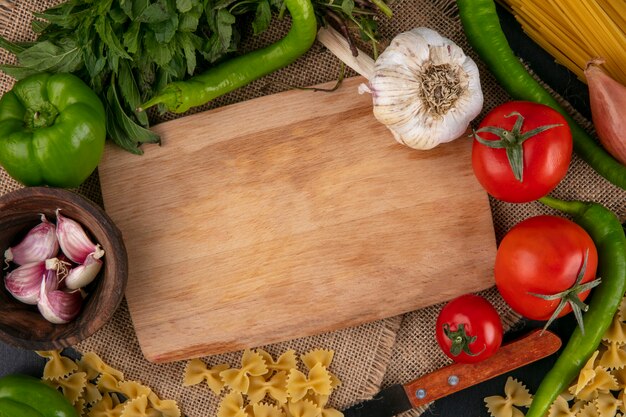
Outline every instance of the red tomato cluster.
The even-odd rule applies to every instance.
[[[593,287],[600,282],[595,277],[598,260],[597,250],[592,239],[582,227],[567,219],[555,216],[541,215],[524,220],[511,229],[502,240],[497,252],[494,270],[496,285],[504,300],[519,314],[530,319],[550,322],[571,312],[573,307],[580,325],[584,301]],[[488,113],[475,132],[472,153],[472,166],[477,179],[486,191],[499,200],[514,203],[530,202],[545,196],[553,190],[566,175],[572,155],[572,136],[567,122],[561,114],[547,106],[530,102],[511,101],[498,107]],[[436,338],[444,353],[457,362],[473,363],[487,358],[496,352],[502,342],[502,327],[498,314],[488,301],[476,295],[464,295],[449,302],[441,311],[437,321]]]

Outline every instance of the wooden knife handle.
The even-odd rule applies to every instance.
[[[414,407],[422,406],[433,401],[533,362],[548,356],[557,351],[561,345],[561,341],[559,337],[548,331],[535,330],[527,335],[500,347],[494,355],[483,361],[472,364],[455,363],[423,376],[403,386],[409,400]]]

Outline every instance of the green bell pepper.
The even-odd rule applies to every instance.
[[[11,91],[4,94],[0,99],[0,164],[16,180],[27,186],[44,185],[67,188],[77,187],[94,171],[102,156],[106,134],[105,111],[102,103],[96,94],[78,77],[66,73],[54,74],[43,73],[30,76],[17,82]]]
[[[78,413],[61,392],[45,384],[37,378],[25,375],[14,374],[0,378],[0,417],[78,417]]]

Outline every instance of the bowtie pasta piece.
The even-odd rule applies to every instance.
[[[508,377],[505,386],[505,397],[499,396],[491,396],[484,399],[487,409],[492,417],[523,417],[524,414],[517,408],[514,406],[528,406],[532,401],[532,396],[526,387],[521,383],[512,377]]]
[[[225,384],[220,376],[220,373],[230,368],[229,364],[221,364],[213,366],[209,369],[203,361],[199,359],[192,359],[186,364],[183,380],[183,386],[189,386],[198,384],[205,380],[211,390],[218,396]]]
[[[63,394],[74,406],[79,416],[84,417],[181,417],[181,413],[174,400],[160,400],[156,394],[149,388],[136,381],[123,381],[123,373],[107,364],[93,352],[86,353],[76,362],[60,355],[58,351],[50,352],[40,352],[41,356],[46,357],[49,361],[58,364],[47,368],[52,369],[65,362],[64,368],[73,370],[65,376],[47,379],[43,378],[43,382],[60,390]],[[56,370],[48,372],[46,376],[62,373]],[[75,364],[70,365],[68,361]]]
[[[599,393],[607,393],[612,390],[618,390],[619,386],[616,379],[611,375],[609,371],[599,366],[594,369],[595,375],[587,384],[581,387],[575,385],[575,396],[580,399],[586,401],[590,401],[597,397]]]
[[[109,393],[105,393],[102,395],[102,399],[93,406],[88,413],[88,417],[120,417],[123,409],[124,408],[123,404],[115,405],[113,399]]]
[[[558,396],[557,398],[550,408],[547,417],[576,417],[576,412],[571,409],[566,399],[562,396]]]
[[[267,365],[260,354],[249,350],[245,350],[242,356],[240,369],[228,369],[220,372],[219,374],[227,387],[244,394],[247,394],[250,382],[250,376],[260,376],[265,375],[268,371]]]
[[[615,416],[619,406],[621,405],[621,401],[616,398],[610,393],[600,393],[594,401],[598,414],[602,417],[613,417]]]
[[[263,358],[269,371],[282,371],[289,372],[290,369],[297,367],[297,363],[296,352],[293,350],[289,350],[280,355],[278,359],[275,362],[273,358],[269,353],[262,349],[256,349],[255,351]]]
[[[87,381],[86,373],[82,372],[76,372],[64,377],[51,380],[44,380],[44,382],[56,389],[60,388],[63,394],[71,404],[75,404],[81,396],[86,387]]]
[[[626,323],[623,322],[619,315],[615,315],[612,321],[610,326],[606,332],[603,336],[602,340],[609,342],[615,342],[621,344],[626,344]]]
[[[134,381],[122,381],[117,384],[117,392],[121,393],[127,398],[132,399],[137,398],[143,396],[147,396],[151,394],[151,389],[145,386],[138,382]]]
[[[626,351],[617,342],[611,341],[608,345],[608,349],[602,355],[602,356],[598,362],[600,366],[604,367],[608,369],[616,369],[623,368],[626,364]]]
[[[309,370],[311,369],[318,363],[322,364],[326,369],[329,369],[334,356],[334,352],[330,350],[316,349],[317,350],[312,350],[301,356],[301,360]],[[334,389],[338,387],[341,383],[338,377],[333,374],[329,372],[331,379],[331,387]]]
[[[255,417],[285,417],[285,413],[278,407],[274,405],[265,403],[258,403],[252,405],[252,415]]]
[[[302,400],[304,401],[290,402],[288,403],[287,407],[290,417],[318,417],[321,413],[321,409],[315,404],[306,400]]]
[[[599,353],[598,351],[595,351],[591,357],[588,360],[579,373],[577,381],[570,389],[570,393],[576,395],[595,378],[595,363]]]
[[[331,363],[334,356],[334,352],[329,350],[319,349],[315,349],[317,350],[312,350],[300,356],[302,361],[308,369],[312,369],[315,365],[319,363],[326,368],[329,368]]]
[[[236,391],[232,391],[226,394],[219,407],[217,413],[217,417],[249,417],[244,407],[244,401],[241,392]]]
[[[287,389],[286,391],[287,383],[287,374],[283,371],[279,371],[269,380],[267,382],[263,376],[251,377],[247,395],[248,399],[251,404],[259,403],[268,395],[274,399],[280,404],[286,403],[288,399]]]
[[[106,373],[115,377],[119,381],[125,380],[122,372],[108,365],[94,352],[86,352],[78,361],[79,370],[86,372],[89,380],[95,379],[100,373]]]
[[[55,379],[64,377],[77,370],[78,366],[75,362],[68,358],[61,356],[60,350],[53,350],[49,351],[36,351],[37,354],[42,357],[48,359],[44,367],[43,376],[44,379]]]
[[[332,389],[331,379],[328,370],[320,363],[318,363],[309,370],[308,377],[297,369],[293,369],[291,370],[287,380],[287,392],[293,401],[298,401],[304,397],[309,390],[317,394],[324,395],[329,395]]]
[[[148,399],[152,408],[156,410],[161,413],[161,417],[181,417],[182,414],[175,400],[163,400],[158,397],[153,391],[148,395]]]

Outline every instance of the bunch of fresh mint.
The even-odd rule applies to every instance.
[[[226,59],[229,53],[236,51],[241,33],[246,30],[241,23],[250,24],[255,35],[268,28],[272,20],[272,13],[285,11],[283,0],[70,0],[36,15],[31,25],[38,36],[37,42],[27,43],[10,42],[0,36],[0,46],[16,55],[19,65],[1,65],[0,70],[19,80],[35,72],[73,72],[87,82],[102,99],[107,113],[107,134],[116,144],[133,153],[142,154],[140,144],[159,142],[159,136],[148,129],[149,121],[146,113],[134,111],[137,107],[171,81],[182,80],[222,59]],[[318,16],[327,16],[328,12],[359,23],[373,21],[374,11],[355,5],[354,0],[312,0]],[[364,33],[374,39],[373,27],[367,26]],[[355,0],[373,4],[384,0]],[[367,12],[358,19],[360,11]]]

